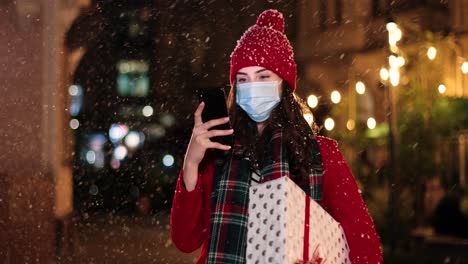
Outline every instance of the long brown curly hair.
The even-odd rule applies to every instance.
[[[245,149],[247,155],[252,158],[252,166],[256,169],[260,169],[256,166],[262,161],[265,146],[268,142],[271,131],[279,128],[283,128],[283,140],[288,156],[288,160],[290,167],[290,172],[297,177],[304,179],[308,177],[313,161],[307,159],[306,151],[314,144],[311,144],[318,132],[318,127],[314,122],[310,126],[306,121],[304,117],[306,113],[312,114],[310,110],[302,100],[292,92],[290,85],[286,82],[282,82],[282,94],[280,103],[272,112],[269,118],[267,119],[263,133],[259,137],[257,127],[257,123],[251,119],[236,103],[236,82],[231,87],[227,101],[228,111],[235,135]]]

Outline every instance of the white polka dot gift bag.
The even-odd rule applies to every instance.
[[[248,263],[262,264],[267,263],[295,264],[299,263],[316,264],[350,264],[348,245],[342,227],[318,204],[306,195],[300,187],[287,177],[281,178],[252,186],[250,192],[246,258]],[[307,250],[303,249],[308,246]]]

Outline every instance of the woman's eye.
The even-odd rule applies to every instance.
[[[236,81],[239,83],[244,82],[247,80],[245,78],[241,78]]]
[[[271,76],[265,75],[260,76],[261,79],[267,79]]]

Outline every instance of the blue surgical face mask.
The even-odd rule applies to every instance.
[[[280,81],[271,81],[269,82],[253,82],[237,84],[236,103],[247,113],[250,118],[256,122],[262,122],[266,120],[270,115],[273,109],[279,104],[280,98],[278,92]]]

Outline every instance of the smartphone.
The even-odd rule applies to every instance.
[[[213,88],[211,89],[198,90],[198,95],[200,104],[203,101],[205,104],[202,114],[202,122],[206,122],[214,119],[223,118],[228,116],[228,112],[226,102],[226,97],[225,93],[224,88]],[[220,136],[209,139],[214,142],[218,142],[225,145],[233,146],[233,135],[229,135],[225,136]],[[209,130],[227,130],[233,128],[229,122],[213,127]]]

